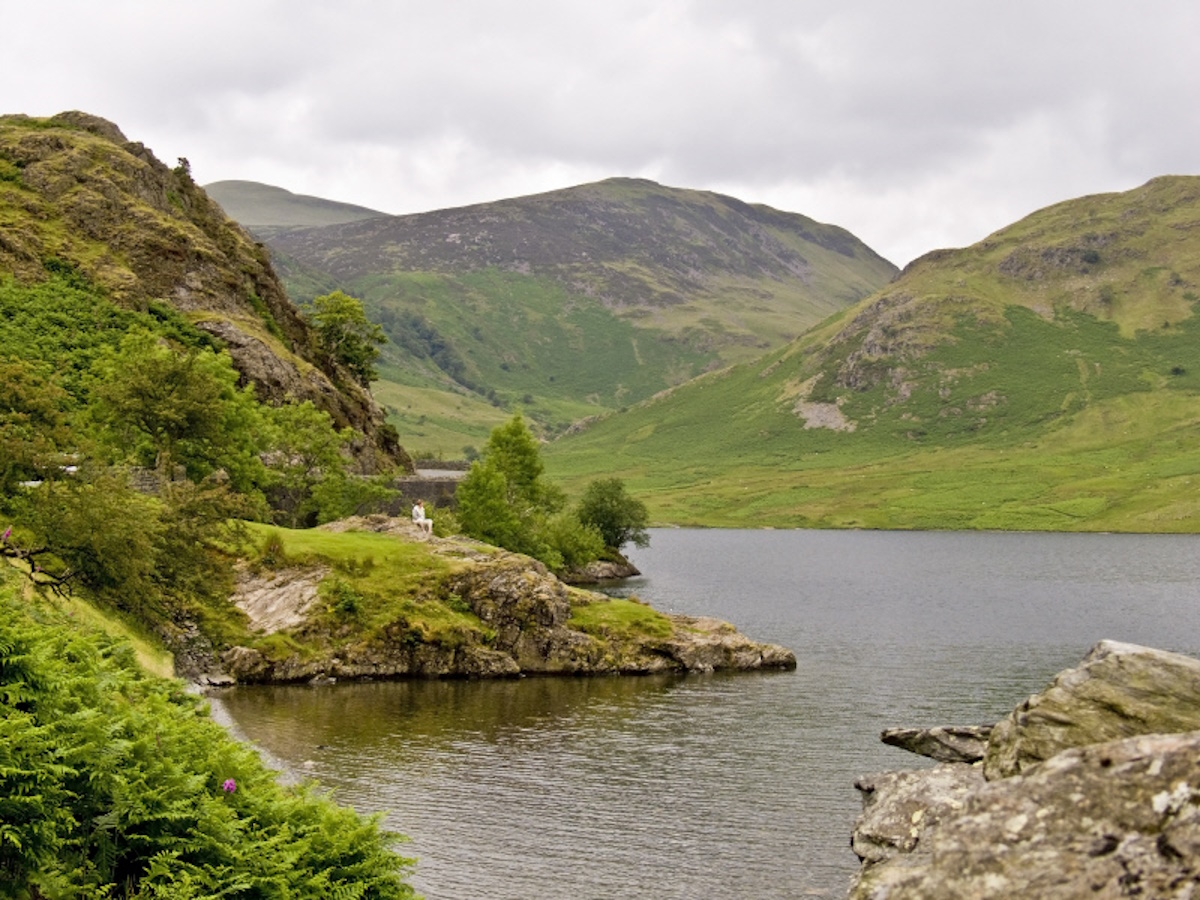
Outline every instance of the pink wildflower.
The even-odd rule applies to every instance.
[[[234,793],[237,788],[236,781],[231,778],[223,781],[222,789],[227,793]]]

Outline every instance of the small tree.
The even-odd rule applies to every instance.
[[[623,545],[631,542],[640,547],[647,547],[650,541],[646,531],[649,516],[645,504],[627,494],[622,480],[617,477],[593,481],[587,486],[578,508],[578,516],[583,523],[595,526],[603,537],[606,547],[618,552]]]
[[[218,469],[225,469],[237,490],[248,491],[263,478],[263,468],[258,455],[263,448],[264,426],[251,388],[237,388],[238,376],[227,354],[204,349],[175,348],[148,331],[131,332],[121,341],[120,352],[100,364],[101,376],[95,388],[100,418],[113,430],[113,443],[126,452],[140,444],[152,454],[155,466],[168,477],[176,464],[185,466],[188,477],[197,482]]]
[[[544,479],[538,444],[518,413],[508,422],[493,430],[479,460],[475,462],[456,490],[459,522],[466,534],[513,551],[533,556],[555,569],[562,568],[564,560],[551,533],[551,517],[563,507],[565,500],[562,491]]]
[[[345,366],[363,386],[367,386],[377,375],[373,364],[379,355],[379,346],[388,341],[380,326],[367,320],[361,301],[337,290],[329,294],[314,298],[307,313],[308,320],[316,331],[322,350],[330,359]]]
[[[346,463],[341,450],[354,437],[351,429],[337,430],[327,412],[317,409],[309,400],[299,404],[288,404],[269,410],[266,417],[271,425],[267,463],[269,478],[268,498],[275,509],[277,523],[295,527],[310,523],[316,516],[317,505],[314,494],[318,486],[328,479],[344,479]]]

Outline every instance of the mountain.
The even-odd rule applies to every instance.
[[[709,524],[1158,531],[1195,531],[1200,524],[1200,409],[1200,177],[1162,177],[1130,192],[1079,198],[1044,209],[966,249],[937,251],[915,261],[890,285],[765,357],[701,379],[554,443],[547,454],[547,470],[562,476],[622,474],[660,520]]]
[[[277,230],[340,224],[386,215],[381,212],[363,207],[290,192],[284,189],[255,182],[238,180],[225,180],[204,185],[205,192],[222,207],[228,216],[259,235],[268,235]]]
[[[752,358],[795,338],[810,326],[885,285],[898,271],[843,228],[712,193],[666,187],[644,180],[619,178],[543,194],[415,215],[378,217],[314,228],[273,229],[262,233],[293,297],[300,300],[337,288],[358,297],[390,336],[376,390],[405,439],[428,450],[438,443],[455,454],[463,441],[478,440],[511,408],[520,408],[549,435],[578,419],[622,408],[711,369]]]
[[[11,115],[0,118],[0,272],[27,286],[64,273],[124,309],[186,320],[187,326],[205,332],[229,353],[241,377],[254,385],[259,398],[274,403],[309,400],[328,413],[339,427],[352,427],[367,437],[355,447],[360,464],[367,472],[408,460],[374,400],[346,370],[318,355],[313,334],[285,293],[263,249],[193,182],[186,159],[169,169],[141,144],[129,141],[114,124],[78,111],[45,118]]]

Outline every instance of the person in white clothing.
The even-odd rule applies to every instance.
[[[432,520],[426,516],[424,505],[422,500],[418,499],[412,509],[412,519],[419,529],[429,535],[432,535]]]

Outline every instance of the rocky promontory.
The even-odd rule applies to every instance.
[[[753,641],[728,623],[712,618],[662,614],[635,600],[618,599],[567,585],[535,560],[463,538],[423,537],[407,519],[374,516],[335,523],[325,530],[371,532],[393,538],[403,553],[427,553],[431,573],[417,598],[404,613],[372,614],[378,621],[368,628],[359,617],[330,618],[330,588],[340,577],[326,564],[312,560],[266,569],[247,566],[239,573],[233,602],[249,619],[248,639],[214,655],[207,670],[193,676],[208,683],[249,682],[284,683],[332,678],[501,677],[534,674],[637,674],[794,669],[795,654],[780,646]],[[449,618],[459,624],[435,632],[430,624]]]
[[[928,900],[969,898],[1200,897],[1200,661],[1188,656],[1102,640],[1077,667],[1060,673],[1044,691],[1029,698],[997,725],[885,731],[883,740],[940,761],[932,768],[867,776],[857,782],[865,807],[853,833],[852,846],[863,864],[851,891],[851,900]]]

